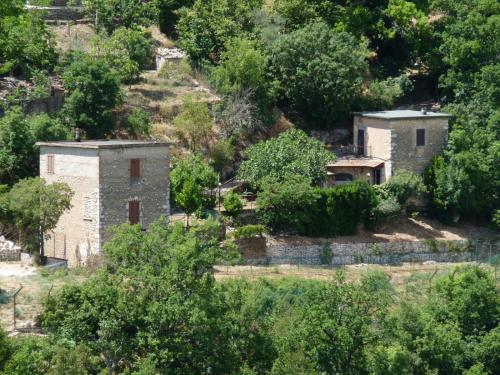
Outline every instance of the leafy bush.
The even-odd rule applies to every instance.
[[[381,199],[376,206],[373,211],[373,216],[372,220],[373,220],[372,224],[377,225],[390,220],[397,218],[401,214],[402,208],[394,196],[389,196],[389,197]]]
[[[224,207],[227,215],[232,216],[230,217],[235,218],[242,212],[244,205],[243,201],[240,198],[238,194],[234,192],[229,192],[224,199],[223,204]]]
[[[283,182],[286,175],[299,175],[307,177],[316,184],[322,183],[326,176],[326,167],[327,163],[335,159],[335,155],[325,149],[324,145],[320,142],[310,137],[305,133],[298,129],[291,129],[281,134],[276,138],[260,142],[247,148],[246,153],[246,159],[241,165],[238,174],[239,178],[247,182],[254,188],[261,189],[265,179],[272,179],[278,182]]]
[[[45,236],[55,227],[61,215],[71,207],[71,199],[74,194],[70,187],[65,183],[56,182],[48,185],[43,179],[36,177],[29,179],[25,179],[20,181],[14,185],[7,195],[9,205],[9,209],[14,218],[14,224],[22,234],[23,244],[28,248],[27,250],[33,252],[38,249],[40,233]]]
[[[301,235],[316,236],[331,236],[355,234],[359,224],[371,217],[377,200],[374,189],[368,184],[364,182],[357,182],[347,185],[343,185],[328,189],[311,188],[302,177],[291,177],[286,181],[280,184],[267,184],[262,192],[258,194],[257,203],[257,213],[261,222],[270,228],[273,232],[282,231],[294,232]]]
[[[211,134],[213,125],[213,118],[208,107],[207,103],[200,101],[199,97],[189,94],[185,94],[182,99],[182,104],[181,111],[175,118],[173,122],[175,127],[179,130],[187,141],[189,148],[193,151],[199,150],[201,148],[206,145],[208,137]]]
[[[150,68],[153,61],[153,52],[154,42],[150,32],[139,30],[121,27],[114,31],[110,37],[100,36],[94,40],[96,55],[103,57],[110,67],[114,69],[122,82],[131,82],[137,80],[141,71],[145,69]]]
[[[417,197],[426,192],[426,188],[424,184],[423,179],[420,175],[404,170],[399,170],[385,183],[380,187],[384,190],[391,196],[395,198],[400,205],[405,205],[410,198]]]
[[[233,235],[235,239],[245,238],[260,237],[261,237],[264,231],[265,231],[265,227],[262,225],[244,225],[246,226],[239,227],[234,230]]]

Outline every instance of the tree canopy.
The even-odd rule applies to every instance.
[[[261,188],[264,181],[268,179],[280,182],[285,180],[287,175],[297,175],[307,177],[313,182],[317,184],[321,183],[326,177],[326,165],[335,159],[335,155],[327,150],[322,143],[306,135],[303,131],[296,129],[291,129],[281,134],[276,138],[263,141],[249,147],[246,151],[246,159],[242,163],[239,170],[238,175],[241,179],[248,182],[252,187],[257,189]]]

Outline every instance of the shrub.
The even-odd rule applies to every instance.
[[[400,205],[405,205],[410,198],[419,196],[427,190],[424,184],[423,179],[420,175],[404,170],[400,170],[385,183],[382,185],[382,189],[389,193]]]
[[[401,214],[401,206],[394,197],[390,196],[380,200],[376,206],[373,211],[373,215],[374,225],[380,224],[386,221],[393,219],[397,217]]]
[[[244,206],[243,202],[240,198],[238,194],[234,192],[231,192],[224,198],[223,205],[226,211],[227,215],[234,218],[238,216],[242,211]]]
[[[247,225],[234,229],[236,230],[232,233],[235,239],[246,238],[261,237],[265,229],[266,228],[262,225]]]

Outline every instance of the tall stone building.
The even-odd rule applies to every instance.
[[[385,182],[397,171],[403,169],[419,174],[423,172],[434,156],[439,155],[446,144],[448,135],[448,122],[450,114],[409,110],[395,110],[391,111],[355,113],[353,128],[353,144],[346,147],[334,148],[339,158],[328,166],[328,185],[347,183],[357,179],[364,179],[376,185]]]
[[[48,182],[66,182],[74,192],[71,209],[63,214],[49,239],[45,240],[45,254],[52,257],[66,259],[70,266],[84,264],[90,255],[97,255],[101,253],[104,242],[110,238],[110,227],[124,223],[140,224],[144,229],[162,215],[169,216],[169,167],[168,144],[142,141],[109,140],[105,141],[59,142],[40,142],[40,176]]]

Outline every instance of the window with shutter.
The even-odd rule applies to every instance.
[[[47,155],[47,173],[50,174],[54,174],[54,155]]]
[[[140,202],[138,201],[129,201],[128,205],[129,205],[129,221],[130,225],[139,224],[140,220]]]
[[[416,132],[416,145],[419,146],[425,146],[425,129],[417,129]]]
[[[139,178],[140,176],[140,159],[131,159],[130,162],[130,177],[133,178]]]

